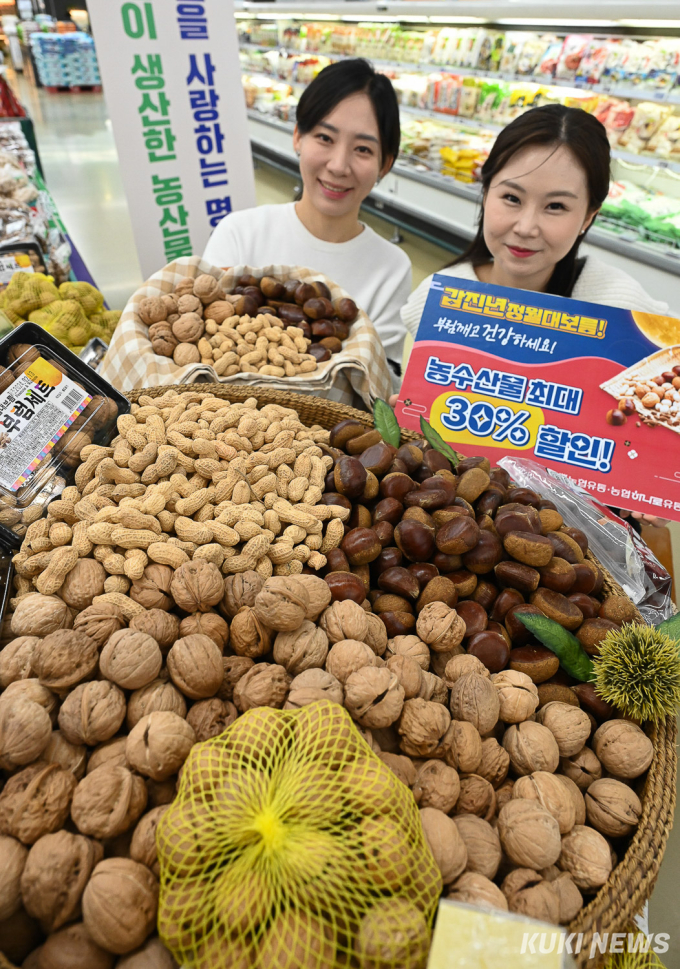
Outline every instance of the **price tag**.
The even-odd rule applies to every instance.
[[[7,285],[11,280],[13,275],[19,271],[33,273],[34,270],[28,254],[22,253],[0,254],[0,285]]]

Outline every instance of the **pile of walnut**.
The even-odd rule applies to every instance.
[[[156,354],[172,358],[178,366],[201,363],[211,366],[220,377],[228,377],[241,372],[283,377],[312,372],[317,369],[317,361],[307,350],[312,341],[305,337],[303,330],[267,312],[238,315],[233,305],[241,298],[237,295],[226,295],[215,278],[206,273],[195,278],[186,277],[175,288],[174,293],[158,297],[147,297],[141,300],[138,310],[139,320],[149,327],[149,339]]]

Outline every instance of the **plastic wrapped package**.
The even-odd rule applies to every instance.
[[[670,595],[672,581],[670,576],[630,525],[566,476],[543,467],[534,461],[507,456],[498,462],[518,485],[535,491],[553,502],[563,518],[585,533],[592,552],[635,603],[646,621],[655,625],[672,615],[675,611]]]

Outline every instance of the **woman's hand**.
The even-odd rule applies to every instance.
[[[619,511],[620,517],[624,518],[631,517],[647,525],[660,528],[668,525],[669,521],[658,517],[638,512],[630,512],[622,509]]]
[[[394,394],[389,397],[388,402],[390,407],[395,408],[398,401],[398,394]]]

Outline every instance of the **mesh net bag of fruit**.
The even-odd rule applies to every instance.
[[[195,746],[183,768],[178,796],[159,824],[157,837],[161,872],[159,932],[180,964],[200,969],[228,966],[232,969],[327,969],[351,965],[369,969],[421,969],[426,965],[432,922],[441,889],[441,876],[425,840],[414,796],[373,752],[344,709],[329,701],[318,701],[292,712],[260,707],[248,711],[219,736]]]

